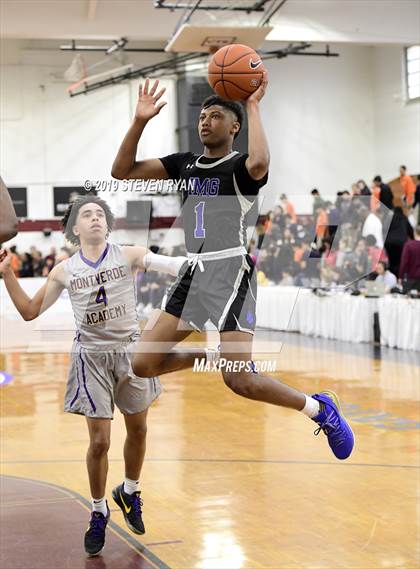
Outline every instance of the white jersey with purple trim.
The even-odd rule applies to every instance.
[[[107,346],[126,341],[139,330],[136,314],[135,289],[133,277],[129,263],[120,246],[107,243],[105,250],[96,262],[92,262],[84,257],[82,250],[76,253],[63,264],[65,279],[65,285],[70,297],[77,327],[77,340],[86,347]]]

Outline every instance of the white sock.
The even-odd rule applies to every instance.
[[[125,478],[124,483],[124,492],[131,495],[132,494],[137,491],[139,491],[139,480],[135,481],[127,478]]]
[[[219,362],[220,358],[220,349],[218,348],[210,348],[206,347],[205,350],[206,358],[206,362],[212,363],[215,362]]]
[[[99,512],[103,514],[105,516],[107,516],[107,502],[105,498],[106,497],[102,497],[104,498],[98,499],[91,498],[92,507],[92,511],[95,512]]]
[[[305,394],[305,396],[306,402],[304,408],[300,411],[310,418],[314,417],[320,413],[320,402],[315,399]]]

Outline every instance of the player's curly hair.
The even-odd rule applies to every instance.
[[[235,114],[240,126],[239,132],[235,133],[234,138],[238,136],[243,124],[244,120],[244,113],[243,106],[239,102],[235,101],[226,100],[221,97],[217,95],[211,95],[202,102],[201,109],[205,109],[211,106],[216,105],[223,107],[229,110]]]
[[[74,235],[73,231],[73,227],[76,223],[77,216],[79,211],[82,206],[88,203],[93,203],[99,205],[104,210],[108,228],[108,234],[112,231],[115,219],[115,217],[109,206],[105,201],[94,195],[86,195],[78,198],[73,202],[69,204],[61,221],[63,228],[63,232],[67,240],[74,245],[79,246],[80,244],[80,240],[78,236]]]

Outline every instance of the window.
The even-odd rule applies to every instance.
[[[406,48],[406,81],[408,101],[409,100],[415,99],[420,97],[420,45],[419,45]]]

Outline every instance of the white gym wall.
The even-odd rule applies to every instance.
[[[348,188],[355,179],[364,178],[370,183],[372,176],[379,173],[386,179],[397,177],[399,163],[406,163],[411,172],[419,172],[419,102],[404,102],[403,81],[403,48],[399,46],[351,46],[341,44],[330,47],[341,54],[338,58],[291,57],[266,62],[271,82],[261,109],[271,148],[272,162],[269,184],[265,190],[264,212],[271,208],[279,194],[284,192],[291,196],[299,213],[309,213],[311,209],[310,189],[317,186],[324,195],[334,196],[337,191]],[[132,119],[139,81],[133,81],[102,89],[86,95],[70,98],[65,91],[66,83],[53,77],[63,66],[60,61],[69,54],[20,50],[18,40],[3,40],[3,57],[0,69],[1,89],[1,173],[7,184],[28,186],[29,219],[44,219],[53,216],[52,185],[80,184],[86,179],[107,179],[118,147]],[[169,103],[148,126],[142,140],[140,157],[160,156],[176,151],[175,83],[169,78],[161,81],[167,88],[165,98]],[[109,196],[109,201],[118,216],[125,216],[125,201],[134,197],[120,192]],[[31,237],[28,233],[17,238],[19,245]],[[130,241],[131,232],[123,237]]]

